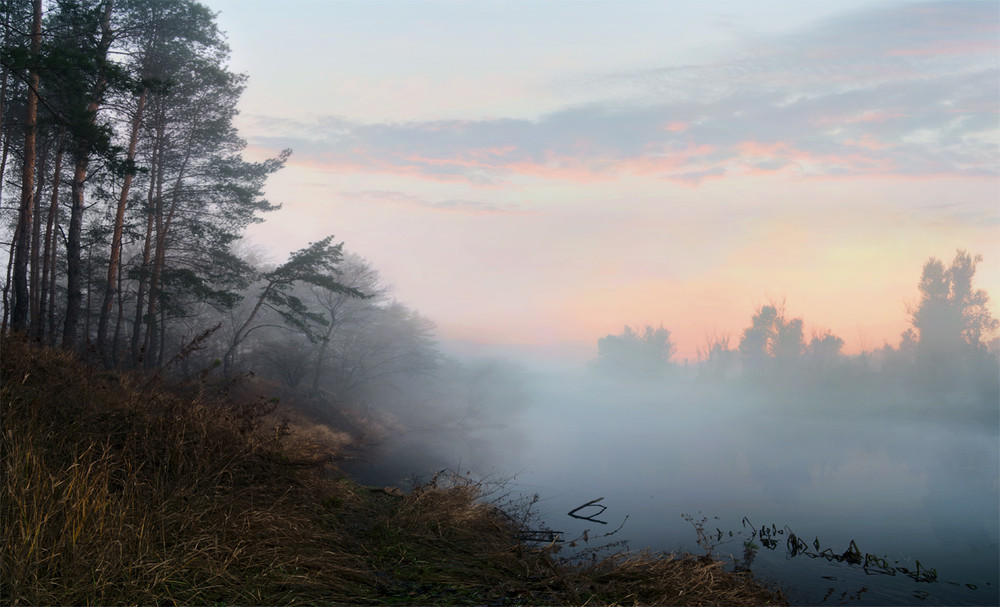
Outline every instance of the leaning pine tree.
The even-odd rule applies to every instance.
[[[236,353],[250,332],[259,313],[266,308],[278,313],[285,323],[302,331],[308,335],[313,335],[312,324],[324,325],[328,322],[322,314],[311,311],[300,299],[292,294],[292,287],[298,282],[320,287],[330,292],[340,293],[364,299],[367,295],[355,288],[344,285],[334,277],[339,274],[338,265],[342,258],[343,243],[331,244],[333,236],[329,236],[292,254],[288,261],[274,270],[262,275],[263,287],[248,317],[235,331],[223,361],[224,374],[229,377],[234,370]]]

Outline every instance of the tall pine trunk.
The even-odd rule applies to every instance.
[[[4,113],[7,96],[9,71],[8,67],[5,63],[0,70],[0,133],[4,133],[3,128]],[[11,10],[3,10],[3,26],[4,36],[10,35],[10,22]],[[2,180],[4,172],[0,166],[0,192],[2,192]]]
[[[36,164],[36,173],[35,177],[36,185],[32,203],[33,209],[32,213],[33,217],[30,248],[29,261],[30,324],[29,329],[32,335],[39,319],[41,303],[41,270],[40,266],[41,254],[42,197],[45,184],[45,165],[48,155],[48,149],[51,142],[47,142],[42,151],[38,154],[39,160]]]
[[[77,157],[71,184],[71,207],[66,246],[67,264],[67,297],[62,344],[63,348],[70,349],[75,348],[82,298],[81,280],[82,272],[81,247],[82,218],[84,206],[84,189],[87,170],[89,162],[87,156]]]
[[[36,135],[39,77],[38,62],[41,40],[42,0],[34,0],[30,50],[31,64],[29,73],[25,119],[24,159],[22,165],[22,180],[21,197],[17,230],[19,234],[14,254],[13,277],[14,298],[11,319],[11,326],[14,331],[25,331],[28,327],[29,310],[30,306],[28,277],[27,273],[30,250],[32,222],[35,160],[35,143]]]
[[[143,351],[140,345],[140,339],[144,334],[144,314],[145,298],[149,281],[149,267],[152,251],[154,219],[162,190],[162,183],[164,176],[164,168],[161,160],[164,141],[164,134],[162,125],[157,127],[152,156],[149,187],[147,193],[147,218],[144,242],[142,263],[138,281],[135,308],[135,314],[131,339],[131,358],[132,366],[138,367],[143,358]]]
[[[91,141],[86,140],[77,145],[77,154],[71,190],[72,196],[70,221],[67,239],[67,306],[63,332],[62,345],[65,349],[75,348],[82,300],[81,281],[82,270],[81,253],[81,235],[84,204],[85,183],[90,160],[89,153]],[[93,127],[103,99],[104,90],[107,83],[107,69],[105,65],[112,40],[111,19],[113,0],[108,0],[105,5],[105,10],[101,24],[102,35],[95,58],[99,68],[92,96],[87,105],[88,127]]]
[[[122,244],[122,237],[125,209],[134,173],[130,172],[125,175],[117,207],[109,260],[107,278],[98,327],[97,343],[98,351],[105,365],[109,367],[113,364],[112,356],[107,347],[106,340],[111,313],[118,282],[117,277],[119,272]],[[148,89],[144,88],[139,96],[137,108],[132,124],[127,157],[129,163],[134,161],[139,131],[142,121],[142,116],[145,106]]]
[[[119,271],[117,278],[117,297],[118,301],[114,335],[113,336],[111,357],[114,364],[117,365],[121,363],[121,339],[123,327],[125,305],[123,293],[123,272]]]
[[[162,192],[158,193],[158,201],[156,219],[156,232],[155,247],[149,283],[149,297],[147,315],[147,326],[144,347],[147,354],[145,367],[150,368],[162,357],[158,355],[155,360],[151,353],[159,351],[159,344],[163,333],[162,329],[155,320],[157,312],[157,304],[161,296],[161,286],[160,282],[166,259],[167,237],[178,206],[183,182],[188,164],[191,157],[192,149],[189,145],[185,157],[178,169],[178,173],[174,181],[169,209],[164,213],[162,197]]]
[[[54,294],[52,283],[56,274],[55,259],[55,233],[54,229],[59,212],[58,198],[61,176],[61,168],[65,147],[66,132],[64,128],[59,137],[53,170],[52,191],[49,206],[43,243],[41,288],[38,317],[32,319],[32,333],[40,342],[44,336],[46,318],[54,315],[53,305],[48,301]]]
[[[16,223],[11,240],[11,251],[7,262],[5,282],[3,288],[3,314],[2,325],[0,325],[0,333],[6,333],[11,309],[9,297],[10,293],[11,281],[15,257],[14,253],[14,249],[17,245],[19,238],[20,225]]]

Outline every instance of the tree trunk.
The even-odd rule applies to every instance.
[[[53,347],[57,344],[58,333],[57,331],[58,321],[56,313],[56,293],[57,273],[54,268],[55,262],[53,259],[53,268],[50,274],[49,283],[49,291],[46,322],[48,326],[46,343]]]
[[[8,68],[5,64],[0,71],[0,131],[3,135],[3,146],[2,159],[0,159],[0,196],[2,196],[3,188],[3,181],[8,150],[9,138],[7,133],[3,128],[3,120],[5,112],[9,78],[9,72]],[[10,11],[4,11],[4,36],[9,35],[10,27]]]
[[[33,217],[29,261],[30,323],[29,330],[33,336],[40,316],[41,298],[41,270],[39,266],[41,249],[41,225],[42,221],[41,202],[44,187],[45,163],[48,153],[48,145],[46,145],[38,156],[42,159],[36,166],[36,186],[33,198]]]
[[[66,247],[67,263],[67,293],[66,312],[63,331],[62,348],[71,349],[75,348],[82,299],[81,280],[82,271],[81,248],[82,217],[84,205],[84,184],[89,160],[84,156],[76,160],[71,186],[71,208]]]
[[[149,286],[149,299],[147,315],[148,322],[145,346],[147,353],[158,350],[157,344],[160,333],[157,329],[155,320],[157,300],[160,296],[160,277],[165,266],[167,238],[173,219],[179,204],[183,182],[193,150],[189,144],[174,181],[171,197],[170,207],[164,217],[162,203],[162,192],[158,192],[159,203],[156,218],[156,233],[155,248]],[[148,355],[146,368],[151,368],[155,361]]]
[[[125,209],[133,177],[133,172],[125,175],[117,207],[108,267],[107,279],[98,328],[97,343],[98,351],[105,365],[110,367],[112,363],[110,353],[107,348],[106,339],[111,312],[117,285],[117,276],[119,269],[122,244],[122,237]],[[142,114],[145,106],[148,89],[144,88],[139,97],[137,110],[133,120],[127,156],[127,163],[134,160],[139,131],[142,120]]]
[[[112,344],[112,352],[111,357],[113,365],[119,365],[121,361],[120,355],[122,326],[124,318],[124,313],[123,278],[122,280],[123,272],[119,272],[117,278],[117,297],[118,301],[115,328]]]
[[[5,333],[8,325],[10,310],[9,294],[11,273],[13,261],[14,247],[16,239],[13,234],[9,251],[9,261],[4,285],[2,291],[2,300],[3,308],[2,323],[0,323],[0,333]],[[6,166],[9,150],[11,137],[9,132],[1,131],[3,138],[3,144],[2,155],[0,155],[0,197],[2,197],[3,189],[3,179],[6,174]],[[6,70],[4,70],[4,90],[6,90],[7,79],[6,78]],[[2,118],[2,112],[0,112],[0,118]]]
[[[243,324],[238,328],[234,334],[231,344],[223,358],[223,372],[225,377],[230,377],[233,370],[236,353],[237,349],[244,339],[248,329],[265,302],[271,290],[274,286],[274,282],[269,282],[263,291],[250,314]]]
[[[5,64],[0,71],[0,133],[3,133],[3,121],[6,98],[7,98],[8,80],[9,72],[8,68]],[[4,19],[3,26],[4,36],[8,36],[10,32],[10,10],[3,10]],[[3,171],[0,167],[0,192],[2,192],[2,183]]]
[[[150,341],[155,339],[156,313],[156,300],[158,296],[159,264],[159,256],[161,249],[161,239],[163,235],[162,206],[162,180],[158,186],[156,206],[150,218],[150,222],[155,226],[155,237],[152,243],[152,258],[147,269],[148,273],[147,292],[148,301],[145,317],[146,324],[142,347],[144,354],[144,368],[152,368],[155,361],[153,354],[154,348]]]
[[[14,262],[14,248],[18,245],[20,225],[16,224],[11,240],[11,247],[6,270],[6,277],[3,289],[3,314],[2,325],[0,325],[0,332],[6,333],[11,309],[9,297],[11,284],[11,278]]]
[[[6,175],[6,166],[9,153],[10,141],[10,133],[1,130],[3,139],[2,148],[2,153],[0,153],[0,201],[2,201],[3,185],[4,176]]]
[[[84,328],[83,332],[84,340],[84,344],[89,346],[92,333],[91,329],[91,325],[93,318],[92,308],[94,267],[93,254],[96,243],[92,241],[86,248],[87,252],[86,277],[86,298],[84,308]]]
[[[336,326],[336,316],[331,311],[331,321],[321,342],[314,365],[312,383],[312,391],[317,392],[319,388],[319,381],[325,356],[328,349],[330,340]]]
[[[55,235],[54,228],[59,211],[58,198],[61,175],[61,167],[65,146],[65,128],[60,134],[54,163],[52,189],[45,230],[42,261],[42,279],[38,318],[32,320],[32,333],[40,342],[44,335],[45,317],[55,313],[47,301],[54,289],[50,284],[54,279],[56,273],[55,254]]]
[[[29,305],[29,289],[27,271],[28,267],[32,219],[35,160],[35,141],[36,137],[39,73],[37,64],[39,55],[41,39],[42,0],[35,0],[33,4],[33,12],[30,55],[32,64],[29,72],[25,120],[25,140],[23,154],[21,200],[19,210],[18,228],[19,236],[14,255],[13,279],[14,297],[11,321],[11,326],[14,331],[25,331],[28,327]]]
[[[84,189],[89,163],[89,145],[80,145],[76,161],[72,186],[72,203],[67,248],[67,305],[62,344],[63,349],[71,349],[75,347],[82,295],[80,288],[81,268],[80,251],[80,241],[84,203]],[[111,18],[114,0],[107,0],[101,24],[102,35],[96,59],[100,67],[94,89],[93,96],[88,103],[89,126],[93,126],[103,98],[104,89],[107,83],[107,73],[103,66],[112,41]]]
[[[156,365],[158,367],[162,367],[165,359],[165,351],[166,333],[165,329],[166,319],[165,307],[161,306],[160,313],[160,321],[158,326],[159,332],[157,340],[158,347],[157,350],[158,355]]]
[[[145,304],[145,297],[149,279],[149,266],[152,250],[153,229],[155,213],[159,198],[157,192],[161,191],[164,172],[163,164],[160,160],[163,146],[163,127],[158,127],[151,161],[150,182],[147,194],[147,220],[145,237],[143,247],[143,258],[138,282],[135,309],[135,315],[131,340],[131,361],[133,367],[138,367],[143,357],[143,352],[140,347],[140,337],[144,335],[143,312]]]

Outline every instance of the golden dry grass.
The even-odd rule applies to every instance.
[[[403,496],[363,487],[319,467],[343,438],[333,427],[308,434],[308,421],[295,417],[291,425],[263,414],[273,408],[264,399],[235,402],[200,389],[168,390],[149,375],[110,373],[80,363],[70,354],[6,338],[0,358],[3,486],[0,514],[4,541],[0,547],[0,597],[9,605],[66,604],[256,604],[265,605],[420,604],[759,605],[784,603],[782,597],[755,584],[750,578],[723,571],[718,563],[643,553],[619,554],[583,563],[559,560],[555,547],[519,541],[527,520],[524,509],[499,508],[485,485],[457,478],[440,478]]]

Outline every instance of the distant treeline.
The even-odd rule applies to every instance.
[[[802,318],[789,318],[781,301],[759,306],[737,340],[728,335],[709,335],[691,370],[696,377],[715,380],[740,378],[749,381],[810,385],[837,382],[874,374],[910,385],[916,389],[938,393],[959,390],[970,391],[997,404],[998,365],[996,333],[999,321],[991,316],[987,291],[974,287],[975,268],[983,257],[958,250],[950,266],[933,257],[925,263],[918,285],[921,300],[908,310],[910,327],[902,334],[897,347],[886,343],[880,348],[849,356],[842,353],[844,340],[828,331],[806,337]],[[627,326],[621,334],[605,336],[598,341],[598,357],[590,363],[594,372],[619,379],[652,379],[678,377],[682,368],[674,359],[675,348],[668,328],[647,326],[640,330]]]

